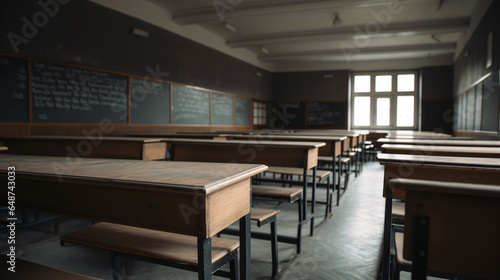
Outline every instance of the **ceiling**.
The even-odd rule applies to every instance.
[[[379,65],[383,61],[388,68],[392,64],[420,61],[424,64],[427,60],[452,63],[461,36],[469,31],[471,24],[471,17],[476,5],[483,0],[283,0],[144,0],[164,11],[172,18],[168,19],[182,28],[196,26],[220,38],[227,48],[238,50],[243,49],[252,54],[257,61],[271,65],[271,69],[283,71],[290,67],[295,69],[306,68],[318,68],[343,69],[364,68],[369,71],[370,65]]]

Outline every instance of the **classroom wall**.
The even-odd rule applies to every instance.
[[[421,70],[421,78],[422,82],[421,86],[422,102],[422,114],[421,131],[433,131],[451,134],[453,131],[453,65],[446,66],[424,67]]]
[[[44,8],[39,5],[37,0],[23,1],[8,0],[0,2],[0,34],[4,39],[0,40],[0,53],[13,54],[47,60],[53,62],[84,66],[140,76],[157,75],[163,80],[190,85],[265,101],[272,100],[272,77],[271,73],[212,49],[134,18],[124,15],[88,1],[48,0],[39,2],[56,3],[57,9],[52,5],[48,9],[52,11],[46,18],[40,15]],[[28,124],[2,126],[4,132],[8,129],[11,133],[52,134],[78,134],[83,125],[71,126],[41,127]],[[118,129],[122,131],[137,131],[143,133],[147,131],[200,130],[212,130],[221,128],[197,127],[140,127],[131,126]],[[130,31],[132,26],[149,32],[149,38],[132,35]],[[10,41],[5,39],[11,32],[20,36],[22,43],[17,43],[17,50]],[[37,19],[40,26],[33,30],[25,29],[26,21],[32,22]],[[29,36],[23,36],[23,27],[25,32]]]
[[[456,113],[454,123],[454,130],[455,134],[460,135],[471,136],[483,139],[500,139],[499,128],[500,95],[499,84],[500,48],[500,16],[500,1],[492,1],[492,3],[462,51],[457,58],[454,67],[454,104]],[[493,35],[492,65],[487,68],[488,39],[488,35],[491,31]]]
[[[275,107],[283,116],[283,105],[287,104],[288,112],[292,111],[293,118],[278,125],[288,128],[302,128],[306,127],[347,129],[348,100],[349,92],[349,70],[337,70],[333,71],[313,71],[273,73],[273,98],[275,102]],[[314,106],[326,111],[322,117],[310,111]],[[324,121],[328,118],[333,119],[333,122]],[[309,113],[307,109],[309,106]]]

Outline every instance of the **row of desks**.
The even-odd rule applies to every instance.
[[[6,176],[6,166],[16,165],[16,180],[23,185],[23,199],[18,206],[47,210],[99,220],[198,236],[200,246],[206,249],[211,237],[225,227],[239,219],[242,232],[240,239],[242,250],[241,266],[242,279],[249,279],[250,252],[249,243],[249,198],[250,177],[268,169],[263,165],[246,166],[239,163],[259,163],[269,165],[312,169],[316,167],[318,154],[337,157],[344,151],[364,140],[356,133],[331,133],[320,134],[286,135],[265,136],[225,137],[218,135],[196,135],[196,139],[129,137],[98,138],[68,137],[19,137],[3,138],[1,142],[10,147],[9,155],[0,158],[2,172],[0,176]],[[207,270],[208,262],[200,257],[200,279],[208,279]],[[119,159],[164,160],[169,150],[172,162],[124,161]],[[203,201],[201,212],[195,207],[193,216],[189,206],[197,199]],[[228,216],[220,215],[221,209],[236,209]],[[172,202],[172,207],[158,206],[161,201]],[[106,204],[111,211],[101,214]],[[180,209],[188,209],[189,219]],[[236,208],[225,199],[242,206]],[[223,162],[218,165],[199,162]],[[221,176],[211,175],[217,169]],[[226,139],[230,140],[207,140],[206,138]],[[188,164],[178,161],[197,161]],[[87,157],[106,158],[102,159],[87,159]],[[44,155],[44,157],[35,157],[27,155]],[[237,201],[227,197],[238,197]],[[315,212],[312,202],[311,213]]]
[[[389,192],[387,187],[390,179],[402,178],[451,182],[474,183],[479,184],[500,185],[500,141],[454,140],[450,139],[446,140],[424,139],[392,139],[384,138],[377,141],[382,144],[383,153],[378,155],[378,159],[385,169],[384,174],[384,195],[387,199],[385,218],[385,224],[383,260],[383,279],[389,279],[389,253],[391,213],[390,206],[393,198],[405,200],[405,193],[401,191]]]

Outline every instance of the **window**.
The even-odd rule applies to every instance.
[[[266,125],[267,123],[267,103],[255,101],[253,103],[253,125]]]
[[[418,98],[418,89],[417,84],[418,76],[416,71],[395,71],[388,72],[353,73],[352,98],[352,106],[351,110],[352,124],[352,128],[377,129],[415,129],[417,126]]]

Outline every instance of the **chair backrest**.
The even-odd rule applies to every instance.
[[[428,270],[481,279],[500,279],[500,186],[443,182],[403,179],[395,179],[390,181],[392,188],[406,191],[404,249],[403,256],[407,259],[413,261],[413,273],[424,273]]]

